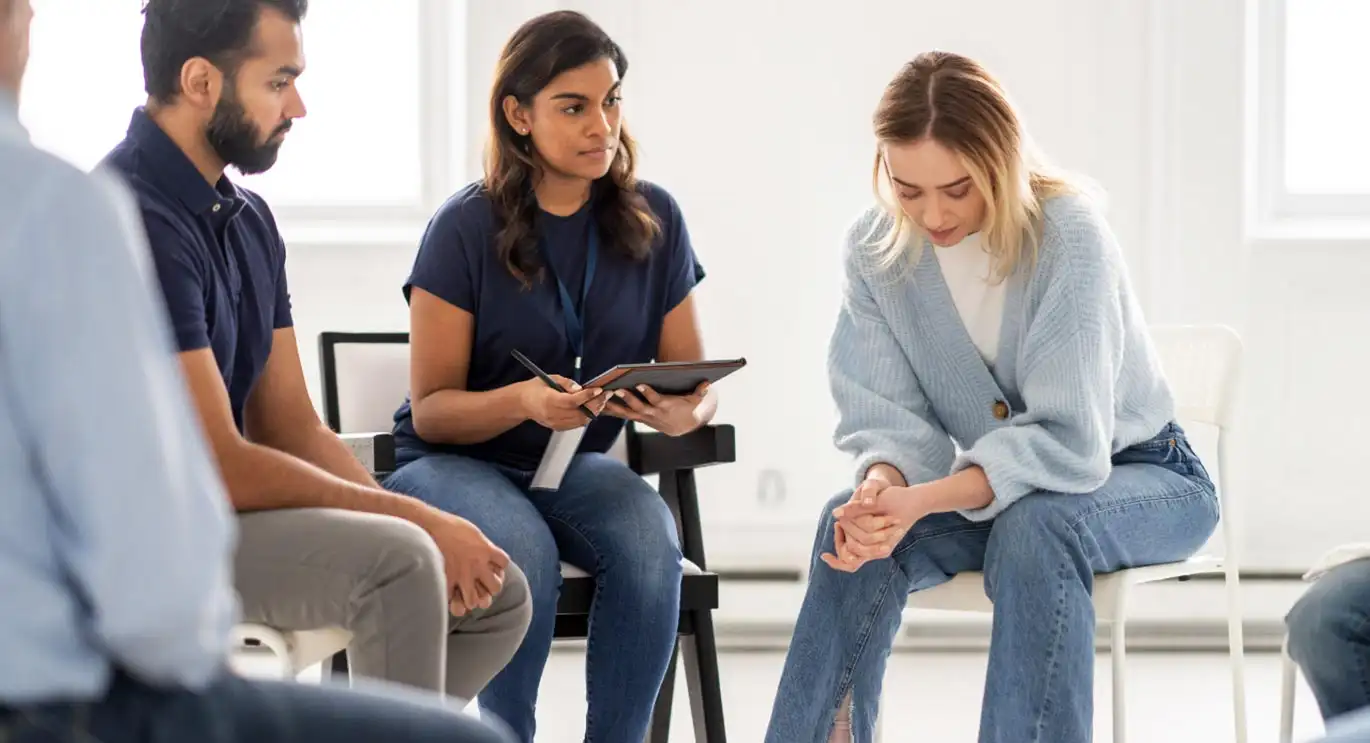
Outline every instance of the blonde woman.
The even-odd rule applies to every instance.
[[[1175,409],[1116,243],[1098,208],[1068,181],[1052,175],[1034,158],[1018,118],[1000,86],[978,63],[952,53],[927,53],[915,58],[889,83],[873,120],[878,143],[874,180],[881,203],[861,217],[847,235],[844,298],[828,356],[831,390],[840,411],[835,443],[856,458],[855,487],[830,501],[821,517],[807,592],[778,691],[766,741],[791,743],[871,739],[885,665],[908,593],[938,585],[960,572],[982,570],[995,610],[979,740],[1070,743],[1091,739],[1095,618],[1090,597],[1094,573],[1186,558],[1205,543],[1219,520],[1214,486],[1174,419]]]

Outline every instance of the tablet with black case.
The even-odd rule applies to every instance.
[[[747,365],[744,359],[691,362],[672,362],[618,365],[583,384],[584,388],[597,388],[607,392],[623,389],[633,390],[640,385],[647,385],[660,394],[669,395],[690,395],[704,382],[714,383]]]

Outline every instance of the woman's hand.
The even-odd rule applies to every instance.
[[[608,399],[599,389],[583,389],[571,380],[557,375],[549,375],[569,392],[564,393],[558,392],[536,377],[521,383],[520,398],[524,414],[528,418],[553,431],[565,431],[583,427],[591,421],[580,408],[584,405],[597,415],[602,411]]]
[[[833,514],[836,519],[834,553],[821,555],[824,562],[834,569],[852,573],[871,560],[888,557],[914,524],[931,512],[920,488],[892,486],[883,480],[866,480],[855,492],[847,503],[835,509]]]
[[[692,394],[682,396],[662,395],[644,384],[636,388],[641,397],[625,390],[619,390],[605,398],[611,398],[604,409],[608,414],[646,425],[661,433],[673,436],[680,436],[696,430],[711,417],[711,411],[706,410],[706,397],[709,387],[708,383],[702,383]]]

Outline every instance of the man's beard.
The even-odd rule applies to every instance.
[[[211,147],[226,164],[231,165],[244,174],[255,174],[267,171],[275,164],[282,141],[279,137],[290,129],[291,124],[288,120],[276,128],[269,137],[262,138],[259,128],[250,121],[245,110],[237,100],[231,84],[225,86],[225,92],[216,106],[206,130],[206,137]]]

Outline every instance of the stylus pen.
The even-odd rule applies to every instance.
[[[565,394],[569,394],[568,390],[565,389],[517,349],[510,351],[515,359],[537,376],[552,389]],[[585,405],[580,405],[579,409],[592,421],[596,419],[596,415]]]

